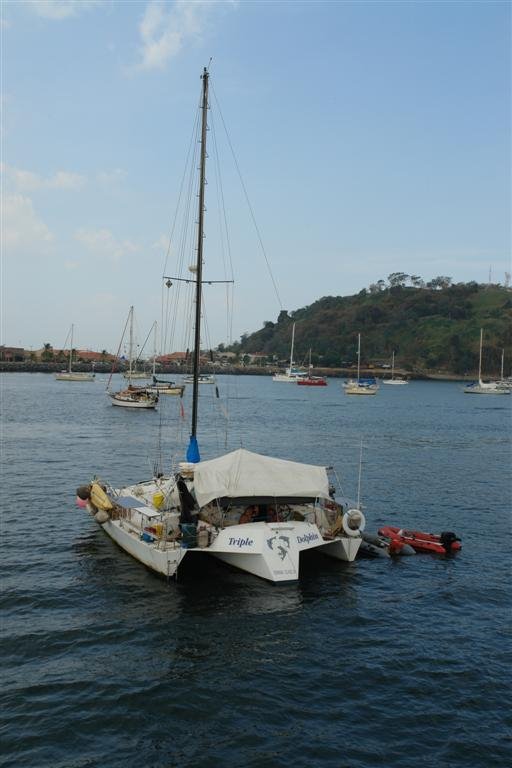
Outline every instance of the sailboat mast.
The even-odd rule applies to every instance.
[[[295,324],[293,322],[292,331],[291,349],[290,354],[290,373],[292,373],[293,369],[293,362],[294,344]]]
[[[129,344],[129,377],[128,375],[129,384],[131,384],[132,376],[132,370],[133,348],[133,305],[130,308],[130,321]]]
[[[357,355],[358,359],[357,368],[357,380],[359,383],[360,377],[360,354],[361,340],[361,336],[359,332],[358,337],[358,348]]]
[[[155,321],[154,324],[154,340],[153,361],[152,372],[153,378],[155,377],[156,373],[156,367],[157,345],[157,321]]]
[[[393,350],[392,355],[392,368],[391,379],[394,380],[394,367],[395,353]]]
[[[73,372],[72,371],[72,361],[73,341],[73,334],[74,326],[72,323],[71,328],[70,348],[69,359],[69,373]]]
[[[206,153],[207,119],[209,73],[205,66],[202,77],[203,84],[202,95],[202,118],[200,164],[199,202],[196,277],[196,293],[195,332],[193,366],[193,391],[191,437],[195,439],[197,432],[198,402],[199,389],[198,382],[200,363],[201,321],[202,277],[203,256],[205,177]]]
[[[483,328],[481,328],[480,331],[480,340],[479,361],[479,373],[478,375],[479,381],[481,384],[481,379],[482,359],[482,355],[483,335]]]

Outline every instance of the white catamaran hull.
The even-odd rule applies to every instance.
[[[178,566],[188,551],[174,543],[167,543],[163,546],[159,543],[149,544],[141,539],[139,533],[133,529],[122,520],[109,520],[100,526],[116,544],[135,559],[155,572],[166,577],[173,577],[176,573]]]
[[[163,542],[156,540],[151,543],[142,540],[138,531],[122,520],[109,520],[100,526],[117,545],[141,563],[155,572],[166,577],[175,577],[180,564],[188,553],[199,552],[206,553],[231,566],[274,583],[294,581],[300,577],[300,552],[315,549],[321,553],[338,560],[349,562],[354,561],[361,542],[361,537],[338,537],[331,541],[324,541],[316,525],[305,522],[267,523],[256,523],[236,525],[220,530],[208,547],[183,548],[176,542]]]

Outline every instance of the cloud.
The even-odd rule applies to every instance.
[[[200,40],[211,16],[221,8],[230,7],[237,7],[235,2],[212,2],[212,0],[178,0],[171,5],[166,4],[160,0],[153,0],[147,7],[139,28],[142,43],[139,49],[140,57],[138,68],[142,70],[164,69],[169,60],[179,54],[183,47],[190,42]]]
[[[97,173],[97,180],[100,185],[106,187],[110,187],[114,186],[118,184],[126,179],[127,175],[126,171],[118,168],[109,171],[101,171]]]
[[[121,241],[116,239],[110,230],[106,229],[91,230],[81,229],[75,233],[75,239],[85,247],[92,254],[109,260],[116,263],[122,260],[125,256],[138,250],[137,246],[128,240]]]
[[[5,195],[3,199],[2,243],[7,252],[19,253],[37,248],[38,252],[47,252],[55,238],[45,223],[36,213],[31,198],[20,195]]]
[[[75,17],[82,13],[99,6],[103,4],[103,0],[24,0],[23,4],[29,9],[37,15],[43,18],[59,21],[65,19]]]
[[[12,185],[18,190],[22,192],[30,192],[45,189],[68,190],[77,190],[84,186],[86,182],[86,178],[79,174],[66,171],[57,171],[53,176],[46,178],[40,176],[33,172],[4,165],[3,169]]]

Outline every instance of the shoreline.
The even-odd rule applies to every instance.
[[[43,373],[54,374],[64,370],[62,363],[46,362],[28,363],[0,361],[0,373]],[[409,371],[394,369],[397,377],[412,380],[450,381],[472,381],[478,379],[478,374],[457,374],[449,372]],[[220,370],[206,370],[202,373],[212,373],[216,376],[229,375],[241,375],[272,376],[280,369],[264,369],[248,366],[231,366],[224,367]],[[314,375],[320,375],[333,378],[354,378],[355,372],[353,368],[318,368],[313,371]],[[90,364],[78,363],[73,366],[73,370],[77,372],[93,372],[99,374],[108,374],[112,373],[110,365],[97,364],[92,369]],[[361,369],[361,377],[373,377],[381,379],[390,379],[390,370]],[[188,372],[175,366],[167,366],[159,369],[155,375],[184,375]],[[113,373],[124,373],[123,368]]]

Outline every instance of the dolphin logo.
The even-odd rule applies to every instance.
[[[281,560],[284,560],[290,547],[289,537],[281,535],[276,535],[267,540],[267,544],[271,550],[276,552]]]

